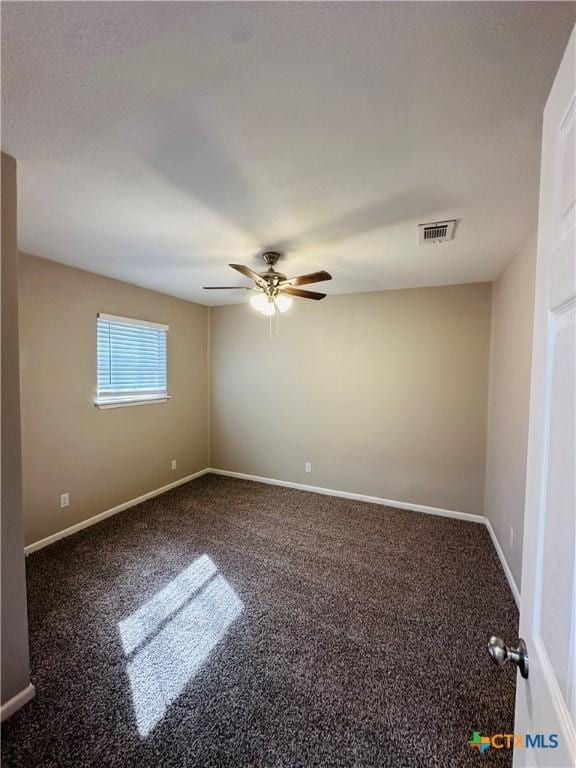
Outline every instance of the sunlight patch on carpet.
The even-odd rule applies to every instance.
[[[118,624],[124,652],[128,659],[127,671],[130,683],[138,730],[141,737],[146,737],[163,717],[170,704],[175,701],[186,685],[197,673],[216,645],[224,636],[229,626],[243,611],[243,603],[208,555],[203,555],[136,611]]]

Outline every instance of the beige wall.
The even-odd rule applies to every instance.
[[[485,508],[483,504],[491,299],[491,286],[480,284],[338,296],[319,304],[298,301],[281,321],[280,334],[269,340],[266,321],[244,304],[211,309],[207,308],[31,256],[21,254],[20,283],[22,408],[26,542],[31,543],[135,497],[208,466],[415,503],[489,515],[519,584],[520,577],[534,260],[533,245],[512,261],[494,287],[492,365]],[[95,320],[98,311],[169,322],[170,403],[100,411],[93,406],[96,373]],[[71,493],[70,508],[59,509],[59,494]],[[515,530],[514,548],[508,552],[510,524]],[[210,334],[211,393],[207,367]],[[171,458],[178,460],[178,471],[170,471]],[[312,474],[303,470],[306,461],[312,462]]]
[[[25,575],[23,544],[22,477],[19,377],[17,212],[16,161],[2,152],[1,161],[1,254],[2,260],[1,279],[2,321],[1,344],[1,405],[2,409],[1,460],[1,590],[2,606],[1,613],[1,703],[5,703],[29,685],[28,635]]]
[[[211,423],[212,467],[473,513],[483,514],[486,420],[491,301],[490,283],[336,296],[319,303],[296,301],[280,324],[280,334],[270,339],[267,335],[267,321],[244,304],[211,309]],[[312,474],[303,470],[306,461],[312,462]]]
[[[208,309],[202,306],[21,253],[20,278],[22,428],[24,471],[24,505],[27,543],[31,543],[131,499],[206,467],[209,461],[207,354]],[[168,340],[169,391],[172,398],[168,403],[100,410],[93,406],[96,392],[96,316],[98,311],[170,324]],[[70,492],[70,507],[60,510],[59,495]],[[177,459],[178,471],[171,471],[170,460]]]
[[[504,553],[518,588],[521,584],[523,530],[528,428],[536,247],[535,236],[509,264],[493,287],[493,321],[490,374],[485,513],[490,520]],[[512,546],[510,538],[510,527],[514,530]]]

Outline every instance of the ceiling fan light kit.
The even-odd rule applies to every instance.
[[[288,278],[283,274],[275,270],[275,265],[282,254],[276,251],[268,251],[261,255],[268,266],[267,270],[261,273],[257,273],[245,265],[231,264],[229,266],[252,280],[255,284],[249,288],[256,290],[257,294],[250,298],[250,304],[254,309],[272,320],[272,316],[276,315],[278,328],[278,314],[287,312],[293,303],[292,296],[306,299],[319,300],[325,298],[326,294],[317,292],[299,289],[297,286],[320,282],[333,279],[325,270],[292,278]],[[245,289],[249,286],[241,286],[215,287],[211,286],[204,289],[215,290]]]
[[[270,298],[263,292],[259,292],[254,296],[250,298],[250,303],[255,310],[266,316],[269,316],[274,314],[276,310],[274,299]]]
[[[291,307],[293,300],[289,297],[279,293],[279,294],[273,297],[268,295],[263,291],[259,291],[256,295],[250,298],[250,303],[253,308],[265,316],[273,315],[277,311],[284,313]]]

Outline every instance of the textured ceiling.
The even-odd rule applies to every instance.
[[[530,2],[496,3],[373,3],[3,2],[3,148],[19,160],[19,234],[21,250],[203,303],[229,303],[246,295],[201,291],[203,284],[241,284],[244,279],[226,266],[229,261],[258,265],[257,252],[276,245],[288,253],[280,268],[289,275],[324,267],[335,275],[327,291],[341,293],[494,279],[536,225],[540,116],[575,15],[573,3]],[[455,241],[441,246],[418,246],[417,223],[446,218],[461,219]]]

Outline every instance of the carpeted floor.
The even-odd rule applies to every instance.
[[[482,757],[466,743],[475,729],[485,734],[513,732],[515,671],[494,668],[484,647],[491,632],[516,640],[518,612],[486,530],[480,525],[271,486],[207,475],[33,554],[27,559],[32,677],[38,694],[32,702],[3,725],[3,767],[28,766],[187,766],[377,766],[410,767],[511,766],[511,754],[504,749]]]

